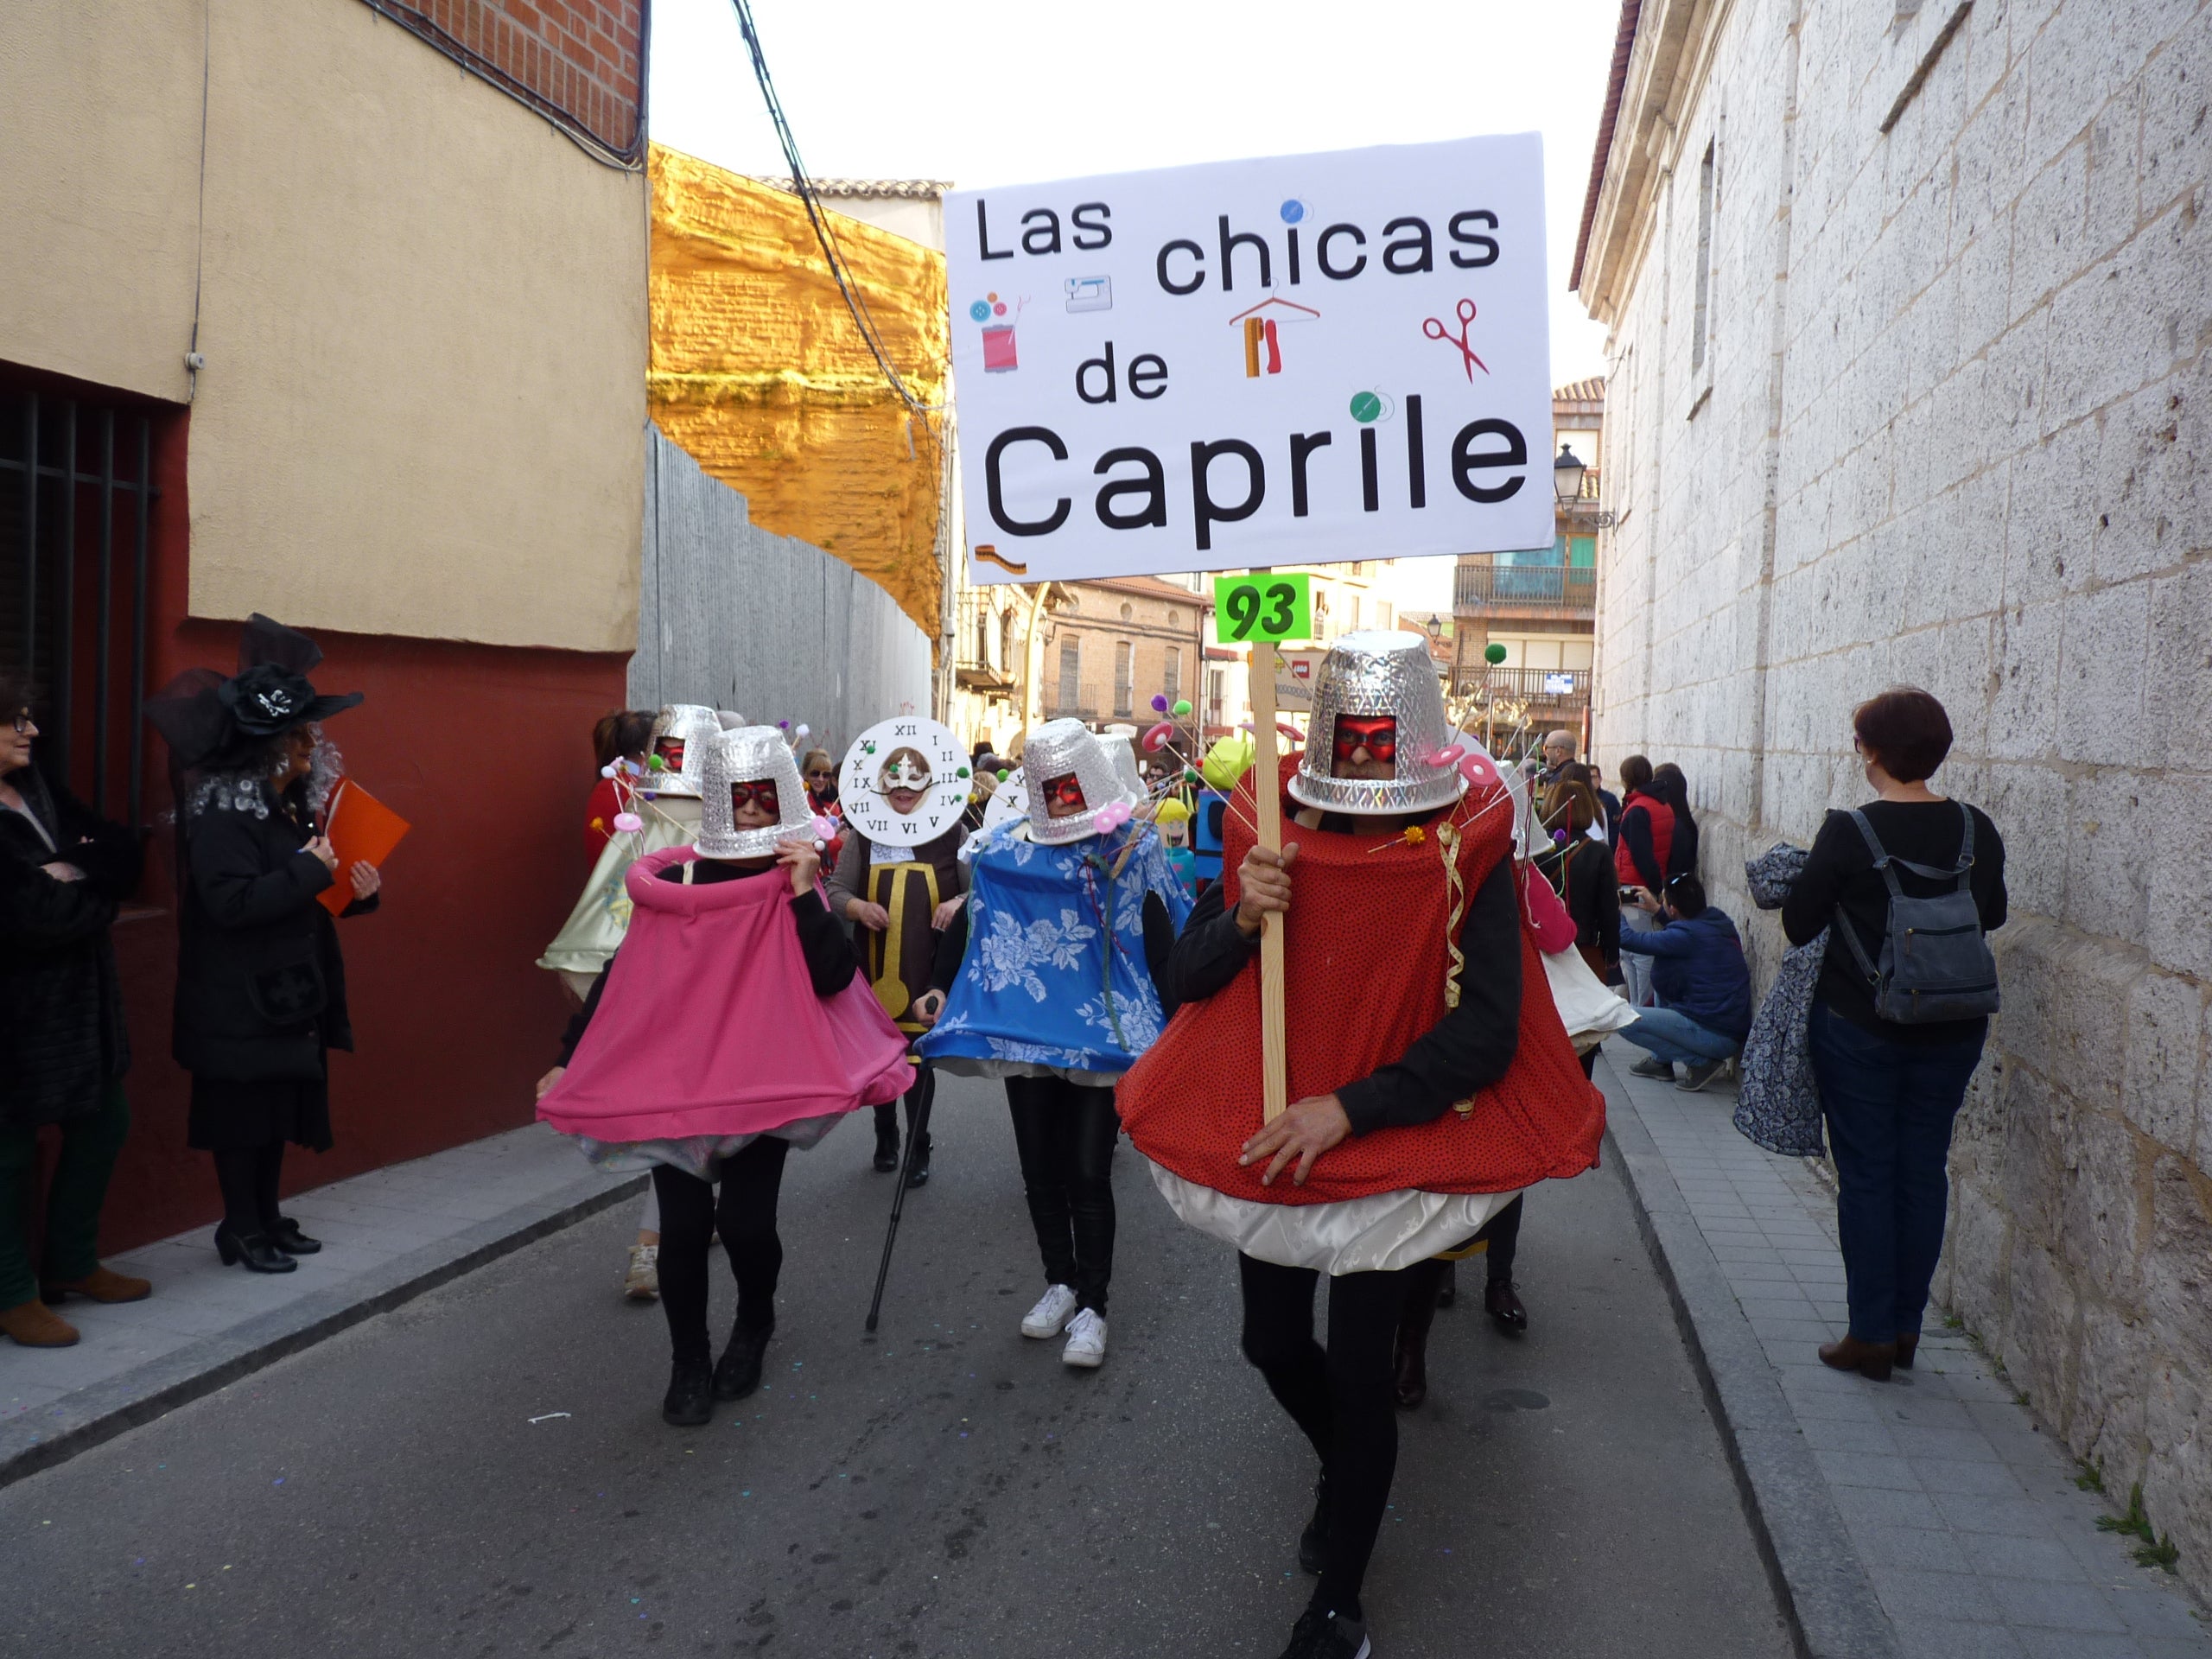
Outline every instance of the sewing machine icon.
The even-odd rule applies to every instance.
[[[1071,278],[1065,279],[1065,310],[1071,314],[1111,310],[1113,305],[1110,277],[1106,276]]]

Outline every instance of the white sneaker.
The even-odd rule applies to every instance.
[[[1106,1319],[1094,1310],[1086,1309],[1077,1313],[1068,1327],[1069,1339],[1063,1351],[1063,1363],[1070,1366],[1096,1368],[1102,1364],[1106,1352],[1108,1329]]]
[[[627,1268],[623,1281],[624,1294],[627,1300],[638,1301],[657,1300],[659,1290],[658,1274],[658,1246],[633,1243],[629,1247]]]
[[[1076,1314],[1078,1301],[1075,1293],[1069,1286],[1054,1284],[1022,1319],[1020,1328],[1024,1337],[1040,1339],[1049,1338],[1060,1333]]]

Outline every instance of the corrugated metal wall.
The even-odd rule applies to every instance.
[[[689,454],[648,425],[638,645],[629,672],[629,701],[636,708],[687,701],[739,710],[756,723],[806,723],[817,742],[838,756],[861,728],[896,713],[930,710],[931,652],[929,640],[880,586],[809,543],[753,527],[746,497],[704,474]]]

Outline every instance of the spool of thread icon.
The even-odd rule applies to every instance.
[[[1015,328],[1013,324],[997,324],[981,329],[984,368],[987,372],[1008,372],[1018,368]]]

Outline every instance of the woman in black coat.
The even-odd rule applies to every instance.
[[[36,728],[23,687],[0,681],[0,1004],[7,1012],[0,1025],[0,1330],[24,1346],[67,1346],[79,1340],[77,1330],[51,1311],[50,1303],[71,1293],[104,1302],[135,1301],[150,1294],[149,1282],[102,1268],[97,1255],[98,1224],[110,1178],[130,1124],[122,1078],[130,1061],[121,995],[109,933],[118,905],[137,887],[141,862],[137,840],[129,830],[95,817],[65,790],[48,784],[29,763]],[[41,1260],[35,1269],[24,1244],[37,1130],[50,1123],[60,1127],[60,1152],[48,1191]]]
[[[325,1151],[332,1145],[327,1084],[327,1051],[353,1046],[334,920],[319,898],[336,880],[336,855],[320,825],[340,765],[318,722],[361,697],[319,696],[303,673],[321,654],[305,637],[257,616],[242,646],[242,673],[217,685],[181,683],[149,707],[183,772],[180,798],[180,959],[175,1007],[174,1058],[193,1075],[188,1145],[213,1153],[226,1213],[214,1240],[223,1261],[261,1272],[285,1272],[321,1247],[276,1207],[285,1143]],[[353,865],[345,918],[376,909],[381,880],[372,865]]]

